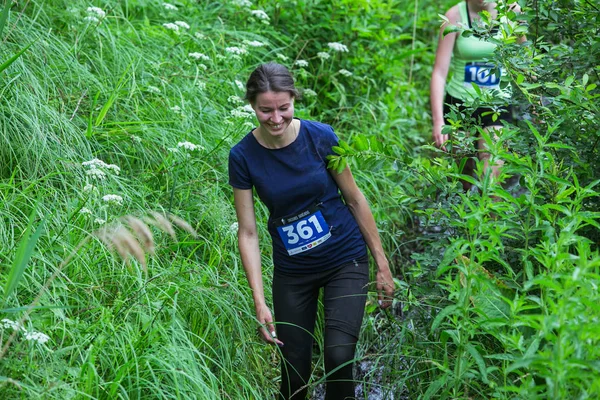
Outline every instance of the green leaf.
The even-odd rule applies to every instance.
[[[474,346],[469,343],[466,344],[466,349],[471,356],[472,356],[476,363],[482,376],[482,378],[483,382],[487,384],[489,381],[487,377],[487,372],[485,362],[484,360],[478,351]]]
[[[6,302],[8,298],[18,285],[24,273],[26,267],[33,253],[37,241],[41,235],[44,225],[43,221],[40,223],[33,234],[31,234],[37,210],[35,207],[29,218],[29,222],[18,248],[9,273],[4,292],[4,301]]]
[[[574,76],[569,76],[565,81],[565,86],[570,87],[574,80]]]
[[[519,85],[523,83],[525,79],[524,75],[520,74],[519,74],[516,79],[516,83]]]
[[[452,314],[458,309],[458,305],[452,304],[443,309],[442,311],[438,313],[432,324],[431,328],[431,332],[434,332],[440,324],[441,323],[443,319]]]

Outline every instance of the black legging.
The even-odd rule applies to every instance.
[[[285,344],[281,349],[284,360],[281,364],[282,378],[279,400],[305,399],[307,394],[307,386],[311,373],[312,346],[318,299],[320,287],[324,288],[325,329],[324,333],[325,341],[326,400],[354,399],[353,362],[356,345],[363,317],[366,298],[368,278],[368,263],[366,258],[354,260],[341,266],[324,272],[308,274],[294,274],[275,271],[273,281],[273,300],[278,338]]]

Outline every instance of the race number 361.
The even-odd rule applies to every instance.
[[[280,236],[289,255],[292,255],[307,251],[319,245],[331,237],[330,229],[320,210],[316,212],[287,225],[277,227]]]

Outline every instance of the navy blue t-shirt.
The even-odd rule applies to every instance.
[[[366,255],[366,246],[355,219],[343,202],[337,185],[327,167],[327,155],[333,154],[332,147],[338,144],[338,139],[331,126],[318,122],[302,120],[296,141],[281,149],[268,149],[259,144],[251,131],[231,149],[229,157],[229,182],[235,189],[254,189],[270,212],[268,228],[272,239],[274,266],[282,271],[307,273],[329,269]],[[307,237],[311,243],[303,245],[302,237]],[[308,233],[320,238],[309,237]]]

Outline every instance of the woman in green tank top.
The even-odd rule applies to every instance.
[[[444,116],[449,110],[449,105],[458,105],[459,109],[464,110],[463,103],[467,100],[478,97],[478,93],[472,86],[476,85],[482,90],[492,91],[496,102],[490,105],[503,105],[502,110],[497,120],[493,120],[489,108],[484,107],[476,109],[471,116],[480,122],[481,126],[488,131],[498,130],[502,128],[501,120],[512,121],[512,112],[509,102],[512,94],[510,85],[500,85],[504,78],[499,68],[489,63],[493,56],[496,45],[472,35],[467,37],[462,36],[461,27],[471,27],[480,20],[479,12],[488,11],[493,19],[497,19],[496,3],[479,0],[463,0],[450,9],[445,15],[449,20],[441,26],[438,46],[431,81],[430,96],[433,124],[433,138],[436,146],[445,150],[444,144],[448,139],[448,135],[442,134],[442,128],[445,122]],[[496,161],[495,165],[489,166],[489,153],[478,150],[478,158],[484,161],[484,172],[490,168],[493,178],[498,176],[502,161]],[[444,33],[449,24],[459,28],[458,32]],[[477,149],[485,149],[485,141],[481,138],[477,138]],[[516,2],[511,9],[517,13],[521,10]],[[472,165],[465,170],[464,174],[472,174]],[[470,189],[470,184],[463,181],[464,190]],[[521,37],[520,42],[524,41],[526,37]],[[450,71],[450,80],[446,81]]]

